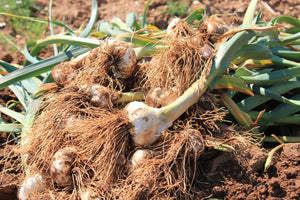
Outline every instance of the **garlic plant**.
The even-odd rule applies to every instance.
[[[130,102],[125,108],[126,113],[130,123],[132,124],[132,130],[133,140],[136,145],[148,145],[154,143],[159,137],[162,131],[163,131],[172,125],[172,123],[192,105],[197,102],[200,97],[204,91],[204,85],[200,85],[202,80],[200,79],[193,84],[182,96],[177,99],[172,103],[164,107],[160,108],[156,108],[148,106],[141,102]]]
[[[132,125],[132,132],[133,140],[136,145],[149,145],[156,141],[164,130],[171,126],[173,122],[191,106],[197,102],[210,85],[212,82],[214,85],[216,78],[226,70],[234,56],[234,54],[239,48],[250,40],[254,35],[254,33],[250,31],[243,31],[233,36],[231,39],[226,42],[221,44],[219,48],[216,56],[212,65],[205,67],[201,73],[199,80],[195,82],[178,98],[170,104],[161,108],[154,108],[140,102],[130,102],[125,108],[125,112],[127,115],[129,121]]]

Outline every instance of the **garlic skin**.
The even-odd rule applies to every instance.
[[[126,113],[130,123],[132,124],[133,128],[132,134],[134,143],[139,146],[145,145],[149,145],[156,141],[159,137],[161,132],[170,126],[171,126],[172,122],[167,122],[167,123],[160,119],[160,109],[151,107],[141,102],[133,101],[135,102],[130,102],[125,108]]]
[[[152,151],[148,149],[139,149],[135,151],[132,155],[129,162],[131,163],[133,167],[138,167],[142,165],[145,160],[149,159],[151,157]]]
[[[74,147],[66,147],[56,152],[54,156],[53,155],[53,160],[51,164],[50,170],[50,174],[51,176],[59,187],[64,187],[69,186],[73,184],[71,171],[72,169],[72,165],[75,159],[76,155],[76,151]]]
[[[21,200],[27,200],[32,194],[42,192],[45,190],[45,184],[43,178],[40,174],[33,174],[25,179],[22,184],[19,191],[18,198]]]
[[[136,65],[137,61],[136,55],[134,49],[126,42],[110,38],[103,41],[102,45],[104,49],[105,50],[112,56],[114,57],[115,61],[112,71],[117,78],[125,79],[129,77],[130,77],[133,72]]]

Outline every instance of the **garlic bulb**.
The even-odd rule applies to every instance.
[[[75,159],[76,153],[76,151],[74,147],[66,147],[56,152],[54,156],[53,155],[53,160],[50,168],[50,172],[51,176],[59,187],[64,187],[72,185],[72,176],[71,172],[72,168],[72,165]]]
[[[62,118],[60,123],[58,123],[59,130],[60,129],[67,129],[74,124],[84,119],[84,117],[83,116],[79,116],[71,113],[69,113],[63,118]]]
[[[124,153],[121,153],[118,157],[116,161],[119,166],[124,166],[125,165],[127,161],[126,157]]]
[[[112,71],[117,78],[125,79],[129,77],[132,73],[134,70],[137,60],[135,52],[131,46],[126,42],[114,39],[107,39],[105,40],[104,40],[102,44],[101,44],[104,50],[105,51],[112,56],[114,60],[114,64],[112,70]]]
[[[156,141],[159,137],[161,132],[167,128],[172,124],[172,122],[168,122],[166,123],[162,120],[160,118],[160,111],[159,109],[148,106],[141,102],[136,102],[136,101],[128,104],[125,108],[125,110],[127,114],[127,116],[133,127],[133,140],[136,145],[146,145],[151,144]]]
[[[152,151],[148,149],[139,149],[135,151],[132,155],[130,159],[130,163],[134,166],[132,167],[137,167],[143,164],[144,161],[145,163],[145,160],[149,159],[151,156]]]
[[[206,57],[207,58],[211,57],[213,54],[214,50],[213,49],[209,44],[205,43],[204,43],[201,49],[202,49],[202,55]]]
[[[63,62],[58,65],[55,66],[51,71],[52,78],[53,78],[57,85],[62,86],[63,86],[67,85],[70,80],[70,74],[76,70],[72,64],[71,62]]]
[[[204,23],[207,27],[207,33],[211,35],[210,37],[210,41],[214,43],[216,43],[217,42],[219,37],[223,34],[230,30],[230,29],[226,23],[220,18],[215,15],[214,15],[206,19],[204,22]]]
[[[82,67],[87,61],[92,62],[96,59],[99,53],[103,53],[107,54],[111,57],[113,62],[112,67],[112,71],[115,77],[123,79],[130,77],[135,67],[137,60],[135,52],[133,48],[126,42],[114,39],[109,38],[101,42],[99,47],[92,50],[70,61],[66,61],[59,64],[54,67],[51,71],[52,76],[56,83],[60,86],[64,86],[68,84],[71,80],[71,76],[70,75],[78,69]]]
[[[188,155],[193,158],[198,158],[202,152],[203,152],[205,147],[204,142],[202,135],[198,130],[194,129],[188,129],[185,131],[183,131],[183,134],[187,135],[188,139]]]
[[[91,103],[102,108],[108,107],[112,105],[113,103],[119,99],[121,95],[120,94],[109,89],[103,86],[99,85],[92,85],[89,90],[89,92],[91,96]]]
[[[81,67],[82,67],[82,61],[87,57],[90,52],[85,52],[87,53],[82,54],[75,58],[70,61],[64,61],[57,65],[51,70],[51,74],[55,82],[60,86],[64,86],[68,84],[71,81],[70,74]]]
[[[214,16],[209,17],[207,21],[205,22],[207,26],[207,32],[211,34],[217,34],[221,35],[225,33],[229,30],[229,28],[223,20],[214,15]]]
[[[176,18],[172,19],[172,20],[168,26],[167,29],[167,35],[168,35],[172,34],[174,29],[180,20],[180,18]]]
[[[20,200],[27,200],[32,194],[36,193],[43,192],[45,188],[45,184],[43,178],[40,174],[34,174],[34,175],[27,177],[26,178],[23,182],[20,188],[18,196]]]
[[[84,188],[80,188],[79,193],[80,195],[80,199],[83,200],[100,200],[100,197],[96,197],[95,193],[94,192]]]
[[[176,100],[177,96],[176,93],[176,89],[175,87],[171,89],[164,88],[160,88],[158,87],[149,91],[146,98],[154,107],[158,107],[165,106],[171,103]]]

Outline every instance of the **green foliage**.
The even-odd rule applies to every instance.
[[[190,3],[186,1],[182,0],[178,1],[168,1],[167,3],[168,7],[164,10],[164,12],[170,14],[174,16],[181,17],[185,17],[188,13],[189,9],[189,5]]]
[[[1,4],[0,11],[3,12],[12,13],[18,15],[26,16],[30,16],[35,0],[0,0],[0,6]]]
[[[259,125],[260,129],[253,129],[256,133],[260,132],[264,132],[271,126],[276,126],[283,130],[279,135],[299,136],[297,125],[300,125],[299,117],[300,107],[300,97],[299,93],[300,81],[299,45],[300,35],[300,20],[292,17],[284,16],[280,16],[275,18],[269,22],[260,21],[260,14],[256,17],[254,17],[257,0],[252,0],[246,12],[243,24],[239,27],[240,31],[234,34],[234,36],[226,42],[220,45],[214,61],[215,62],[225,57],[229,59],[225,66],[223,63],[222,66],[229,67],[227,74],[243,81],[245,86],[249,87],[253,94],[247,94],[244,90],[239,91],[234,82],[230,83],[227,93],[221,94],[221,101],[227,108],[231,114],[229,118],[244,127],[252,128]],[[235,53],[222,56],[222,53],[234,48],[236,46],[229,43],[234,37],[245,32],[245,28],[249,31],[253,33],[252,38],[245,44],[239,47]],[[290,28],[281,29],[281,23],[289,24]],[[210,76],[214,75],[216,70],[213,65]],[[210,86],[211,89],[218,85],[213,82]],[[287,127],[296,127],[288,131]],[[215,77],[220,83],[220,77]],[[232,63],[229,66],[228,62]]]
[[[16,33],[22,37],[27,41],[34,41],[39,38],[42,32],[43,32],[47,25],[46,24],[34,23],[30,22],[30,21],[11,16],[11,17],[7,18],[7,23],[13,28]],[[0,12],[12,14],[19,16],[29,17],[32,15],[32,11],[40,8],[34,5],[35,0],[0,0]],[[0,18],[1,20],[1,16],[0,14]]]

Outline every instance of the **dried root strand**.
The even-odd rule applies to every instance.
[[[170,47],[159,54],[152,57],[151,61],[142,65],[141,69],[145,74],[146,79],[144,87],[152,89],[157,88],[164,88],[169,89],[176,88],[176,94],[178,98],[186,89],[190,87],[192,83],[196,81],[204,68],[206,66],[211,64],[211,60],[213,53],[213,49],[210,45],[206,33],[201,33],[195,30],[192,30],[184,20],[179,20],[176,24],[167,38],[167,45]]]
[[[55,191],[57,187],[71,187],[79,185],[81,183],[73,182],[72,174],[81,173],[84,185],[90,187],[98,180],[101,184],[102,190],[108,192],[111,184],[114,184],[119,178],[124,176],[120,171],[125,171],[124,167],[131,145],[128,122],[118,110],[110,111],[91,106],[86,100],[83,94],[65,89],[62,90],[44,103],[42,114],[37,117],[31,134],[26,136],[26,145],[20,146],[18,150],[21,154],[28,154],[28,164],[31,170],[45,174],[45,178],[55,183],[49,186],[51,191]],[[75,151],[68,149],[71,145],[76,147],[76,157],[74,157]]]
[[[164,194],[166,198],[179,198],[189,194],[189,190],[191,189],[194,175],[197,172],[195,167],[197,158],[195,153],[197,150],[197,157],[204,151],[204,144],[202,140],[202,136],[199,131],[190,129],[185,131],[173,133],[171,132],[164,132],[162,139],[155,144],[151,146],[152,150],[146,149],[139,149],[132,154],[129,175],[121,184],[119,190],[114,191],[114,193],[120,195],[120,198],[129,199],[155,199]]]

